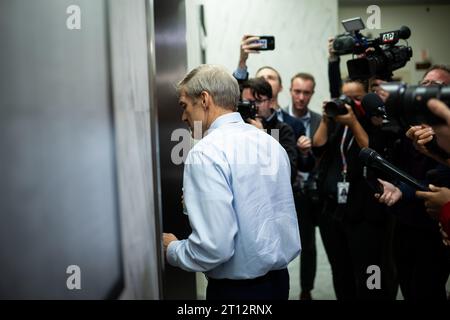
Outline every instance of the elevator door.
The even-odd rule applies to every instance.
[[[106,6],[104,0],[79,0],[75,1],[57,0],[1,0],[0,5],[0,247],[0,299],[93,299],[116,297],[121,288],[122,270],[120,260],[120,244],[115,169],[107,32]]]

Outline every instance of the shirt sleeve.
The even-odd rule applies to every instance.
[[[337,98],[340,96],[340,92],[342,84],[341,76],[340,71],[340,59],[337,57],[338,58],[328,63],[328,74],[329,84],[330,94],[331,98]]]
[[[211,270],[230,259],[234,253],[234,238],[237,233],[237,224],[235,211],[232,205],[233,199],[233,193],[231,186],[229,167],[227,163],[218,158],[221,156],[193,150],[189,153],[184,170],[184,199],[192,231],[188,239],[172,242],[169,246],[167,252],[167,259],[170,264],[188,271],[203,272]]]
[[[248,80],[248,73],[246,68],[239,68],[239,67],[233,72],[233,76],[239,81],[244,81]]]

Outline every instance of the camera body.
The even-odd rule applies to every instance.
[[[237,106],[237,112],[239,112],[241,116],[244,121],[249,118],[254,120],[256,117],[258,110],[254,102],[246,101],[239,101],[239,102]]]
[[[347,33],[336,36],[333,46],[336,55],[357,54],[365,54],[365,57],[349,60],[347,66],[350,78],[364,80],[374,77],[378,79],[390,80],[392,76],[392,72],[406,65],[412,56],[412,48],[408,46],[404,46],[396,45],[400,39],[407,40],[411,34],[409,27],[403,26],[398,30],[388,32],[380,33],[379,37],[374,39],[368,39],[359,32],[366,27],[360,18],[354,18],[342,21]]]
[[[355,107],[355,103],[354,100],[349,97],[345,95],[341,95],[339,98],[333,99],[325,104],[324,108],[326,113],[328,117],[333,118],[339,115],[343,115],[348,113],[347,108],[346,110],[345,104],[351,105],[352,109],[356,108]]]
[[[381,85],[381,86],[389,95],[386,104],[386,110],[389,118],[395,119],[402,127],[407,128],[411,125],[428,124],[428,125],[445,124],[444,120],[433,114],[427,107],[427,103],[430,99],[435,98],[444,102],[445,104],[450,105],[450,86],[416,86],[418,85],[409,86],[402,82],[392,82]]]
[[[375,51],[367,53],[366,57],[354,59],[347,61],[347,67],[350,79],[360,79],[365,80],[374,77],[378,79],[387,80],[391,79],[392,75],[392,72],[405,66],[412,56],[412,51],[411,47],[405,46],[389,46],[383,49],[375,49]]]

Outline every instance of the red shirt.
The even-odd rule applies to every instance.
[[[450,201],[449,201],[442,207],[441,212],[439,216],[439,221],[442,227],[442,229],[445,233],[444,237],[445,237],[444,241],[448,243],[449,242],[450,230]]]

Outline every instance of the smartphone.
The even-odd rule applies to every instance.
[[[256,50],[261,50],[259,51],[268,50],[274,50],[275,48],[275,40],[274,36],[259,36],[259,40],[257,40],[253,43],[259,43],[263,45],[259,48],[254,49]]]

